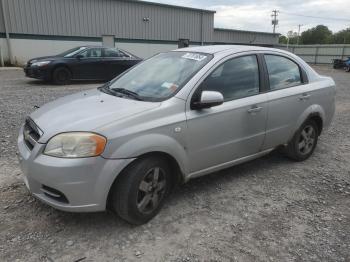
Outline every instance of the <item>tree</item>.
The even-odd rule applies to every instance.
[[[289,31],[287,34],[287,36],[281,35],[279,38],[279,43],[282,44],[287,44],[288,42],[288,37],[289,39],[289,44],[297,44],[297,33],[292,31]]]
[[[315,27],[307,30],[302,33],[301,36],[301,42],[304,44],[327,44],[332,43],[332,31],[329,30],[327,26],[321,25],[319,25]]]
[[[332,38],[333,41],[332,42],[336,44],[350,44],[350,26],[349,28],[342,30],[334,34]]]
[[[298,40],[297,42],[298,37],[298,33],[291,30],[291,32],[290,30],[287,34],[288,39],[289,37],[289,45],[290,43],[292,45],[297,44]]]
[[[287,38],[286,36],[282,35],[280,35],[279,38],[279,43],[282,44],[287,44],[288,39]]]

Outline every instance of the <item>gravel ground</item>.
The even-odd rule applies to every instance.
[[[0,261],[7,261],[350,261],[350,100],[349,73],[324,67],[316,67],[320,73],[333,76],[338,86],[336,114],[331,128],[322,134],[316,151],[310,159],[301,163],[295,163],[274,152],[263,158],[194,180],[176,190],[169,198],[160,214],[146,225],[135,227],[124,222],[111,213],[99,213],[77,214],[58,211],[34,199],[27,191],[22,181],[16,158],[16,139],[19,126],[35,105],[39,106],[60,96],[95,87],[100,84],[77,83],[67,86],[54,86],[26,79],[20,70],[0,71],[0,146]]]

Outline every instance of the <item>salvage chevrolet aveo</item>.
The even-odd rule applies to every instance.
[[[127,221],[134,224],[145,223],[157,214],[172,188],[179,183],[262,156],[277,148],[283,147],[287,155],[297,161],[305,160],[313,153],[322,130],[329,126],[335,110],[335,83],[331,78],[319,75],[300,58],[288,52],[275,49],[244,46],[205,46],[181,49],[159,54],[141,63],[99,88],[64,97],[43,106],[28,116],[20,131],[18,142],[20,163],[26,185],[35,197],[60,210],[79,212],[102,211],[109,207]]]

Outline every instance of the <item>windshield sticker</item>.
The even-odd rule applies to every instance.
[[[183,55],[182,58],[190,59],[192,60],[201,61],[207,58],[207,56],[201,54],[193,53],[187,53]]]
[[[168,89],[170,89],[172,91],[176,90],[178,87],[179,86],[173,83],[165,82],[160,86]]]

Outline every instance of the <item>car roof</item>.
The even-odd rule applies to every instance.
[[[183,48],[174,50],[175,51],[196,52],[211,54],[219,53],[225,51],[230,51],[233,53],[235,53],[247,51],[263,51],[265,50],[276,51],[276,49],[257,46],[241,45],[210,45],[208,46],[200,46]]]
[[[79,46],[77,47],[84,48],[106,48],[104,46],[100,45],[82,45],[84,46]]]

